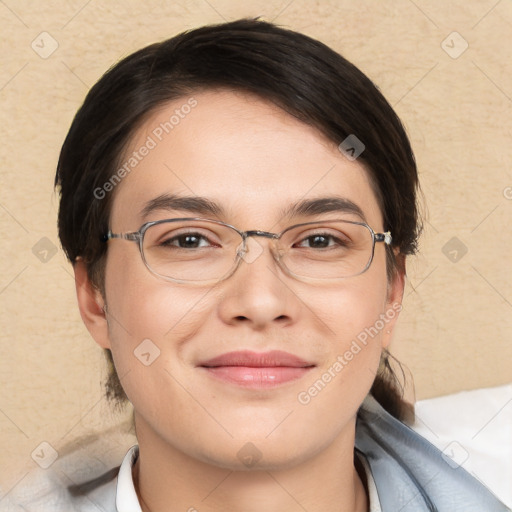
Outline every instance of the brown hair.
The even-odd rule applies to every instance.
[[[95,192],[114,175],[122,160],[123,153],[137,129],[150,114],[165,103],[201,90],[220,88],[250,92],[275,104],[303,122],[316,128],[337,145],[353,134],[364,143],[365,148],[359,159],[365,166],[379,201],[385,228],[393,233],[393,247],[387,249],[387,273],[390,280],[397,270],[405,272],[405,256],[416,252],[420,226],[416,197],[419,186],[416,165],[407,135],[397,115],[370,79],[343,57],[322,43],[307,36],[263,21],[244,19],[237,21],[203,27],[182,33],[170,39],[144,48],[126,57],[111,69],[93,86],[75,117],[61,150],[55,182],[61,193],[58,221],[59,235],[64,250],[72,263],[80,256],[85,260],[91,282],[104,294],[104,266],[107,247],[100,239],[109,229],[112,193],[99,197]],[[401,386],[390,364],[388,352],[384,350],[380,367],[371,392],[389,412],[401,418],[405,415]],[[119,405],[127,400],[115,370],[111,353],[107,350],[109,376],[106,386],[106,395]],[[400,250],[396,258],[393,249]]]

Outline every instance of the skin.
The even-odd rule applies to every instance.
[[[340,281],[321,285],[300,282],[283,273],[271,256],[268,239],[258,238],[263,251],[252,263],[243,262],[233,276],[214,286],[190,286],[163,281],[151,274],[142,262],[137,244],[123,240],[109,241],[104,298],[92,285],[81,260],[75,264],[78,300],[82,318],[97,344],[112,351],[118,374],[134,409],[140,455],[132,473],[143,511],[201,511],[364,511],[369,509],[365,490],[354,464],[355,415],[372,384],[383,348],[388,346],[398,314],[306,406],[298,402],[297,394],[309,388],[350,346],[354,338],[402,299],[404,276],[398,273],[392,282],[387,282],[384,244],[376,244],[374,260],[366,273]],[[281,207],[306,199],[336,195],[350,199],[363,210],[366,221],[377,232],[383,231],[382,216],[363,165],[344,157],[333,142],[271,104],[247,94],[211,90],[193,95],[198,104],[116,187],[110,226],[114,233],[137,231],[144,221],[194,215],[189,212],[159,210],[144,220],[139,213],[145,203],[165,192],[190,196],[205,196],[223,206],[226,214],[218,218],[243,230],[256,229],[278,232],[289,225],[312,220],[304,217],[282,219]],[[255,351],[284,350],[314,363],[315,367],[300,379],[267,390],[250,390],[213,379],[196,367],[199,361],[230,351],[243,349]],[[188,98],[172,102],[152,115],[136,134],[127,153],[140,147],[158,124],[168,119]],[[160,357],[146,367],[133,354],[143,339],[149,339],[160,349]],[[255,446],[262,457],[253,467],[246,466],[237,454],[248,442]],[[332,212],[322,218],[337,218]]]

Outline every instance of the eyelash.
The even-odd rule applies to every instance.
[[[180,238],[190,237],[194,237],[201,240],[206,240],[210,246],[212,244],[211,240],[207,236],[202,234],[198,232],[189,232],[176,235],[162,241],[159,245],[165,247],[176,247],[176,246],[171,243],[180,240]],[[311,245],[311,240],[316,237],[322,237],[329,240],[329,242],[334,241],[334,243],[340,246],[347,246],[348,242],[343,241],[339,238],[329,233],[324,233],[320,232],[320,233],[309,234],[301,239],[298,243],[294,243],[293,246],[301,244],[308,240]],[[333,244],[329,243],[327,247],[332,247]],[[182,247],[177,247],[178,248],[183,249],[187,249]],[[306,248],[312,248],[311,246]]]

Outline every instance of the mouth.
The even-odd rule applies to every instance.
[[[198,367],[203,368],[211,377],[242,387],[256,389],[275,387],[301,378],[312,369],[315,365],[292,354],[281,351],[274,351],[259,353],[248,351],[237,351],[221,355],[200,363]]]

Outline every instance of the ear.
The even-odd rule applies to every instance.
[[[395,271],[393,278],[388,284],[388,294],[384,313],[386,325],[385,324],[382,340],[382,347],[385,349],[389,347],[392,337],[393,331],[399,316],[401,310],[404,291],[406,270],[406,265],[405,256],[398,253],[399,254],[394,254],[398,261],[398,267]]]
[[[93,338],[102,348],[110,349],[110,342],[108,332],[108,325],[105,310],[105,301],[99,290],[92,284],[88,276],[86,266],[82,259],[78,258],[75,262],[73,267],[75,276],[75,281],[78,304],[82,320]]]

